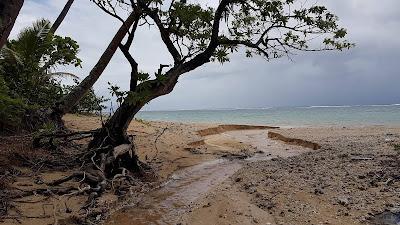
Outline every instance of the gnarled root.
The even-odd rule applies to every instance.
[[[72,132],[68,130],[64,129],[62,130],[58,130],[54,132],[48,133],[43,133],[36,136],[33,140],[33,147],[37,148],[46,146],[47,147],[53,149],[57,148],[55,142],[59,142],[70,143],[73,141],[89,138],[94,136],[93,135],[99,130]]]
[[[79,193],[85,192],[91,194],[95,191],[97,196],[99,196],[107,189],[111,188],[118,192],[118,187],[115,187],[114,181],[119,180],[121,184],[121,179],[130,186],[136,179],[133,177],[142,176],[145,172],[145,166],[138,159],[135,153],[133,144],[123,144],[113,148],[109,147],[104,147],[90,150],[90,154],[85,155],[83,160],[87,166],[83,166],[81,171],[76,172],[66,177],[48,183],[49,186],[56,186],[73,180],[77,181],[81,184],[86,184],[90,186],[83,191]]]

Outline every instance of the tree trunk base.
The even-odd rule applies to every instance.
[[[140,178],[144,178],[148,174],[149,168],[147,165],[141,162],[135,152],[133,141],[133,137],[125,137],[118,140],[120,144],[115,147],[117,138],[115,135],[108,135],[109,132],[103,132],[107,129],[102,128],[95,133],[94,138],[90,144],[88,149],[82,159],[84,165],[80,171],[76,172],[69,176],[49,183],[48,185],[53,186],[59,185],[70,180],[75,180],[88,185],[79,191],[92,195],[95,193],[98,197],[105,191],[112,188],[116,191],[120,191],[120,187],[116,186],[114,181],[118,180],[121,187],[129,187]]]

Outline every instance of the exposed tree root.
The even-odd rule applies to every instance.
[[[99,130],[84,131],[74,132],[64,129],[61,130],[58,130],[54,132],[48,133],[44,133],[37,135],[38,136],[33,139],[33,147],[37,148],[42,147],[47,147],[51,149],[57,149],[58,145],[57,142],[72,143],[70,142],[75,141],[93,137],[93,135]]]
[[[88,201],[93,202],[92,198],[96,198],[106,191],[111,189],[118,193],[123,193],[120,188],[124,189],[124,187],[131,186],[138,180],[133,177],[143,177],[146,173],[149,167],[138,160],[134,150],[133,137],[129,137],[129,144],[122,144],[112,148],[105,140],[99,147],[90,149],[80,157],[80,161],[82,161],[82,165],[79,170],[66,177],[48,183],[49,186],[59,186],[67,182],[74,181],[79,182],[80,186],[85,185],[84,187],[69,193],[70,195],[86,193],[89,196]],[[70,137],[73,135],[61,135]]]
[[[8,216],[7,209],[13,207],[13,203],[21,203],[28,204],[35,201],[47,203],[52,198],[62,201],[73,197],[81,199],[82,196],[87,196],[87,200],[80,208],[81,210],[77,220],[81,221],[76,224],[91,224],[87,221],[98,221],[99,215],[102,218],[107,211],[104,206],[98,204],[99,197],[106,193],[112,193],[118,196],[123,196],[137,193],[133,190],[140,190],[143,185],[148,186],[142,181],[151,177],[154,182],[154,174],[148,165],[140,162],[135,152],[135,147],[133,143],[133,136],[127,136],[120,140],[118,136],[109,135],[116,133],[107,131],[103,129],[80,132],[75,132],[67,130],[59,130],[55,132],[38,134],[35,139],[34,147],[40,147],[39,149],[35,149],[35,153],[28,157],[24,154],[14,153],[13,157],[17,159],[18,164],[24,166],[31,168],[32,172],[29,176],[36,176],[44,170],[62,170],[67,169],[74,172],[67,176],[44,184],[47,186],[30,190],[18,189],[10,190],[5,193],[8,199],[7,204],[0,205],[0,217]],[[96,144],[86,148],[87,142],[92,138],[99,140]],[[43,198],[31,200],[30,196],[43,196]],[[166,129],[164,129],[157,138],[155,145]],[[43,185],[43,181],[40,180],[38,184]],[[153,185],[155,183],[149,182],[148,185]],[[17,212],[17,209],[11,210]],[[22,216],[19,218],[26,218]]]

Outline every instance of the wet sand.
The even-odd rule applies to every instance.
[[[221,184],[244,166],[245,162],[253,162],[265,160],[269,160],[276,157],[288,157],[301,154],[310,151],[310,149],[292,146],[291,149],[285,150],[285,144],[267,138],[268,130],[246,130],[229,131],[211,135],[203,135],[205,147],[215,152],[221,152],[227,154],[237,151],[238,146],[242,146],[242,151],[252,154],[248,158],[240,160],[235,158],[225,159],[223,158],[205,162],[198,165],[181,170],[173,174],[169,180],[162,186],[156,190],[151,192],[146,195],[133,206],[128,206],[114,214],[111,217],[106,223],[112,225],[173,224],[177,224],[181,220],[183,215],[191,211],[196,203],[211,192],[213,189],[220,188]],[[202,219],[200,220],[187,223],[196,225],[196,221],[200,224],[211,224],[216,222]],[[249,151],[245,146],[250,147],[254,151]]]

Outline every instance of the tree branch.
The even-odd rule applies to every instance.
[[[241,45],[245,46],[249,48],[255,49],[260,52],[267,58],[269,58],[269,54],[265,50],[260,47],[261,42],[253,43],[249,41],[239,40],[234,40],[224,39],[226,38],[219,40],[219,44],[224,45],[232,45],[234,46]]]
[[[94,3],[103,11],[107,14],[115,18],[120,21],[120,22],[125,23],[125,22],[121,17],[117,15],[114,8],[110,3],[110,2],[107,1],[109,6],[112,10],[112,12],[107,9],[103,4],[104,4],[103,1],[99,2],[100,1],[95,1],[93,0]]]
[[[131,66],[131,76],[130,87],[130,91],[135,91],[137,86],[138,76],[138,65],[137,63],[131,54],[130,55],[129,49],[126,45],[120,44],[119,47],[126,59],[127,59]]]
[[[164,26],[156,11],[151,9],[141,0],[139,2],[140,5],[146,13],[150,16],[157,26],[160,32],[161,37],[163,41],[174,60],[174,63],[177,64],[181,61],[182,57],[181,55],[174,45],[171,39],[170,38],[170,33],[168,29],[164,27]]]
[[[181,74],[191,71],[195,69],[200,66],[201,66],[210,61],[210,60],[219,44],[219,36],[220,24],[222,17],[223,13],[227,10],[228,5],[234,2],[234,0],[221,0],[221,1],[215,13],[212,29],[211,39],[209,44],[207,48],[201,53],[200,53],[193,58],[189,61],[184,63],[179,69],[178,73]]]
[[[106,49],[101,56],[96,64],[90,72],[88,76],[66,96],[61,101],[57,103],[54,109],[58,114],[63,115],[71,110],[79,101],[90,89],[102,74],[108,64],[118,48],[121,42],[129,31],[129,27],[133,25],[133,23],[139,19],[142,13],[134,10],[124,22],[119,29]]]
[[[137,28],[139,23],[140,17],[138,17],[136,21],[135,21],[129,34],[127,40],[125,44],[119,43],[119,47],[121,51],[130,64],[131,66],[131,74],[130,87],[130,91],[135,91],[137,86],[138,78],[138,65],[136,61],[130,53],[129,51],[134,39]]]

